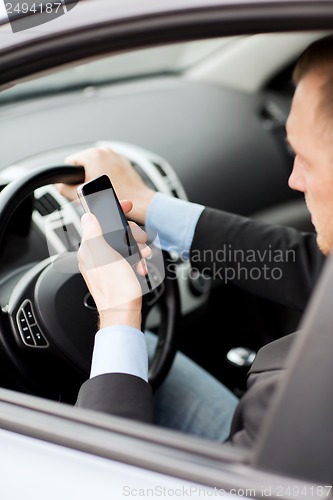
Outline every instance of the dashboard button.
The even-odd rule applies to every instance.
[[[31,346],[35,346],[35,342],[24,314],[22,310],[18,316],[18,320],[20,333],[23,340],[25,344]]]
[[[47,347],[48,343],[46,339],[40,330],[36,323],[36,319],[33,310],[32,305],[30,300],[25,300],[21,305],[16,317],[16,321],[18,326],[21,338],[24,344],[30,347]]]
[[[28,324],[25,316],[22,310],[19,314],[18,318],[18,322],[19,324],[20,330],[24,328],[28,328]]]
[[[32,309],[31,303],[29,302],[28,302],[24,305],[23,310],[24,312],[26,317],[29,324],[30,325],[35,324],[36,322]]]
[[[37,325],[30,326],[31,332],[35,340],[36,345],[41,347],[43,346],[47,346],[47,342],[43,335],[41,333]]]

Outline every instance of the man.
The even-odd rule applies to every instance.
[[[276,227],[234,215],[156,194],[146,186],[127,162],[109,150],[89,150],[66,159],[70,163],[84,165],[87,180],[103,173],[110,175],[119,197],[132,199],[133,207],[127,202],[122,205],[130,217],[141,223],[145,223],[148,230],[157,230],[164,247],[173,246],[191,259],[209,248],[213,256],[225,244],[237,249],[261,251],[269,247],[283,251],[294,250],[295,262],[281,262],[282,278],[277,281],[238,280],[236,284],[253,293],[286,305],[303,310],[322,267],[324,255],[330,254],[333,242],[333,157],[331,125],[333,121],[333,37],[328,37],[311,45],[300,58],[294,73],[296,89],[286,127],[288,143],[295,153],[294,167],[288,183],[291,188],[303,192],[317,235],[301,233],[290,228]],[[127,305],[120,311],[112,307],[116,292],[108,284],[106,274],[92,275],[89,270],[87,251],[83,245],[79,258],[81,270],[100,310],[102,330],[97,334],[93,361],[92,376],[81,388],[77,404],[146,421],[152,421],[152,398],[147,381],[147,373],[141,361],[146,359],[140,329],[140,299],[127,295]],[[283,371],[287,368],[287,354],[297,334],[291,334],[267,345],[260,350],[249,372],[247,391],[239,403],[222,385],[212,380],[205,380],[205,388],[199,385],[206,375],[184,357],[177,360],[161,390],[167,390],[169,401],[163,408],[169,419],[178,408],[173,399],[187,377],[183,375],[190,372],[197,384],[196,391],[192,391],[190,401],[181,401],[186,408],[182,416],[185,420],[189,414],[192,422],[188,431],[220,441],[226,440],[231,425],[230,442],[251,447],[260,432],[263,420]],[[98,359],[109,342],[108,348],[128,357],[123,367],[111,366]],[[100,228],[92,216],[84,216],[83,223],[84,243],[100,234]],[[193,410],[191,399],[199,394],[197,408],[213,408],[212,413],[202,415]],[[169,379],[175,370],[182,379],[168,392]],[[62,185],[61,192],[70,198],[74,198],[74,188]],[[127,277],[128,291],[134,284],[134,274]],[[182,429],[181,416],[170,427]],[[196,260],[195,267],[208,266]],[[227,263],[229,267],[238,266],[236,261]],[[137,344],[133,351],[130,346],[133,341]],[[119,338],[125,342],[119,347]],[[209,434],[210,427],[215,429]]]

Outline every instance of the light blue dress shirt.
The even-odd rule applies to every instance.
[[[96,333],[90,377],[108,373],[123,373],[135,375],[148,382],[148,359],[146,339],[144,333],[132,327],[124,325],[116,325],[101,329]],[[146,221],[146,230],[149,235],[158,235],[162,250],[172,251],[181,255],[183,259],[188,259],[196,225],[203,210],[204,206],[167,196],[157,192],[149,206]]]

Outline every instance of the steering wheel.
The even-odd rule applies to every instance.
[[[60,273],[50,257],[38,263],[15,270],[16,279],[12,279],[13,271],[6,282],[10,290],[5,305],[2,300],[2,313],[0,327],[0,342],[2,350],[24,377],[43,377],[62,380],[62,373],[66,374],[65,379],[76,377],[81,383],[89,374],[95,333],[97,329],[97,312],[82,276],[78,271],[75,252],[69,252],[63,257],[72,272]],[[165,278],[161,287],[143,297],[143,326],[150,310],[158,302],[161,316],[158,331],[158,340],[152,361],[149,367],[149,382],[155,390],[164,379],[172,363],[176,351],[175,334],[180,307],[179,293],[177,280],[171,265],[165,264]],[[66,165],[39,168],[29,172],[23,177],[12,182],[4,188],[0,195],[0,248],[2,248],[6,228],[18,206],[39,187],[54,183],[62,182],[76,184],[84,183],[84,168]],[[56,389],[61,394],[66,382]],[[164,258],[169,258],[165,253]]]

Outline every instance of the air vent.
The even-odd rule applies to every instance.
[[[140,176],[144,180],[145,184],[152,188],[153,190],[157,191],[157,187],[155,185],[151,180],[144,170],[135,162],[131,160],[130,161],[131,164]]]
[[[45,193],[45,194],[38,198],[34,200],[34,208],[43,216],[49,215],[50,214],[61,208],[61,206],[50,193]]]
[[[167,176],[167,175],[163,168],[160,164],[156,162],[152,162],[152,163],[158,171],[162,176]]]

